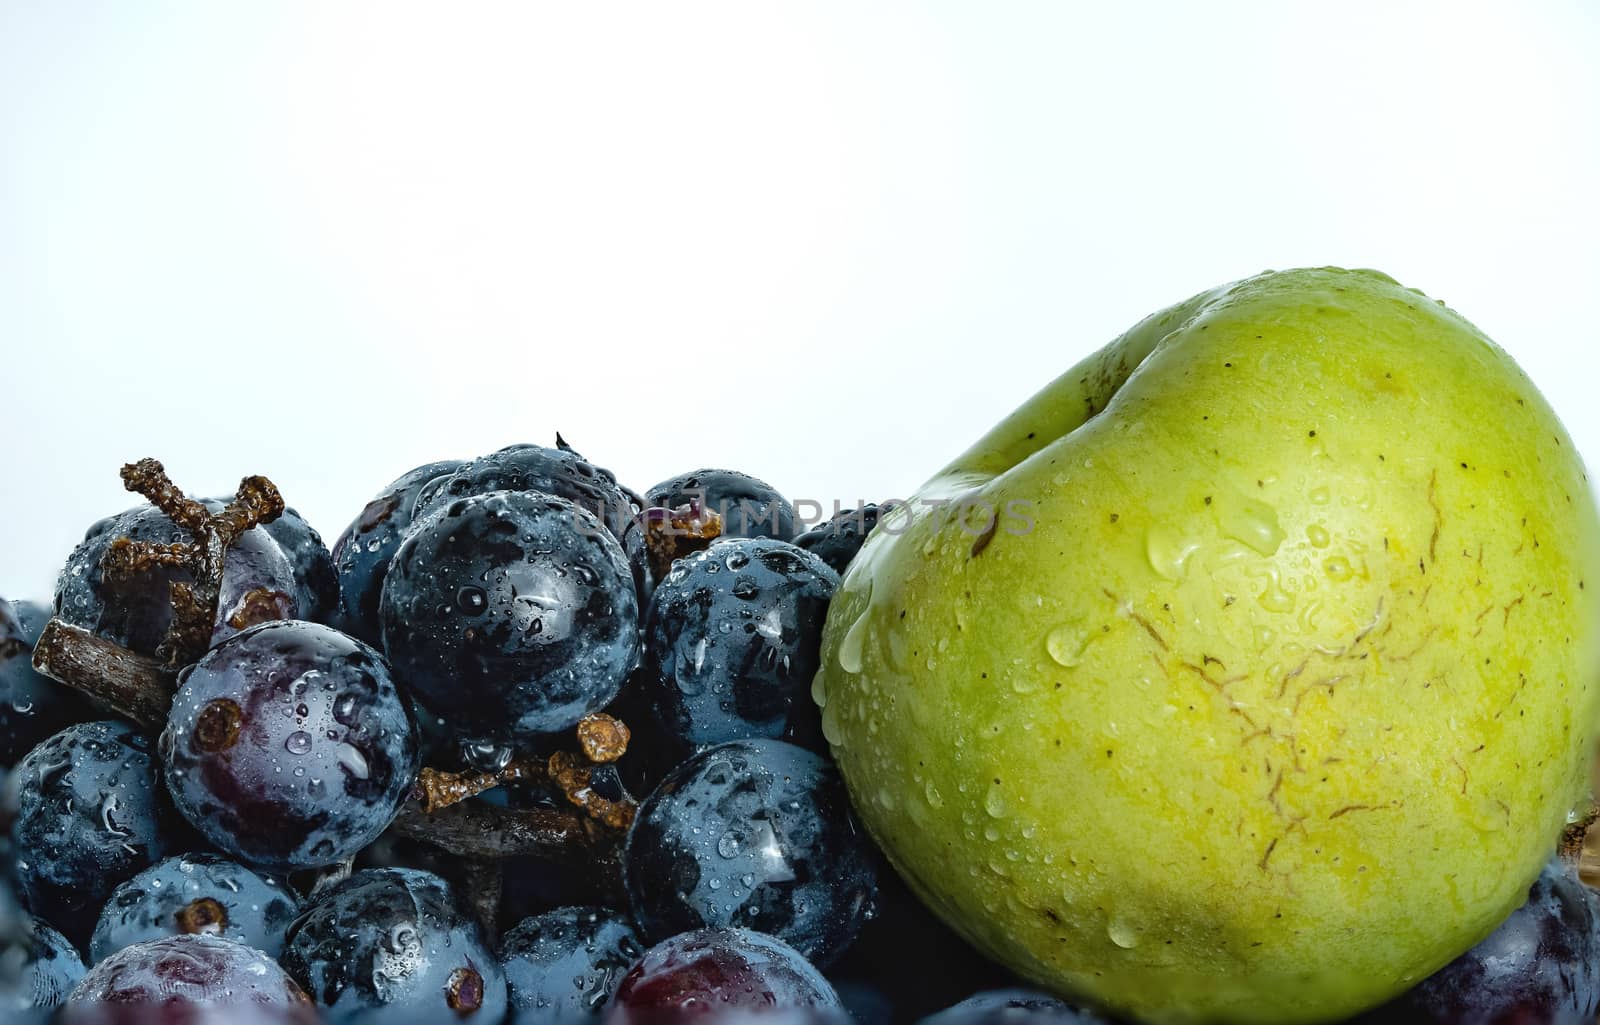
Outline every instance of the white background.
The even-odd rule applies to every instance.
[[[1454,305],[1507,348],[1541,385],[1592,462],[1600,458],[1596,298],[1600,293],[1600,10],[1592,0],[1497,2],[709,4],[94,3],[6,0],[0,10],[0,594],[47,597],[62,558],[92,520],[134,503],[116,482],[121,462],[155,454],[189,490],[226,493],[246,473],[267,473],[331,541],[376,490],[415,463],[564,435],[637,487],[703,464],[745,469],[797,497],[857,499],[903,495],[1036,388],[1152,310],[1262,268],[1325,263],[1375,266]]]

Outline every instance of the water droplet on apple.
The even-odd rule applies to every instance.
[[[1053,629],[1046,635],[1045,642],[1046,651],[1052,660],[1063,667],[1070,668],[1079,665],[1090,639],[1088,633],[1074,624],[1064,624]]]
[[[823,709],[821,717],[822,730],[824,737],[833,747],[841,749],[845,747],[843,730],[838,720],[838,703],[830,703]]]
[[[1331,499],[1331,493],[1329,488],[1325,486],[1320,486],[1312,489],[1308,494],[1308,498],[1313,504],[1324,505],[1329,503]]]
[[[1111,942],[1122,949],[1132,949],[1138,946],[1142,937],[1129,921],[1114,915],[1109,921],[1107,927],[1107,935]]]
[[[848,628],[838,648],[838,659],[840,666],[845,672],[853,674],[861,672],[862,660],[868,616],[864,610]]]
[[[1295,597],[1284,589],[1276,569],[1270,569],[1267,574],[1267,582],[1265,588],[1257,597],[1258,603],[1267,611],[1279,613],[1291,613],[1295,607]]]
[[[1004,796],[997,784],[989,788],[984,801],[984,809],[991,817],[1000,818],[1005,815],[1006,807]]]
[[[1348,580],[1354,573],[1349,560],[1341,556],[1335,556],[1326,560],[1323,564],[1324,571],[1330,578],[1336,581]]]
[[[1146,536],[1146,556],[1151,567],[1160,575],[1175,582],[1183,579],[1186,573],[1186,565],[1191,556],[1201,548],[1201,541],[1181,535],[1171,528],[1158,526],[1151,529]]]
[[[825,670],[820,669],[814,674],[811,686],[811,695],[816,706],[820,709],[826,707],[827,701]]]
[[[1214,505],[1220,526],[1226,536],[1238,541],[1264,556],[1274,555],[1285,537],[1275,510],[1270,505],[1255,499],[1244,498],[1224,500]]]
[[[937,810],[943,807],[944,801],[942,795],[936,786],[930,781],[924,785],[924,794],[927,803],[930,808]]]
[[[1314,547],[1321,548],[1327,547],[1331,541],[1330,533],[1320,524],[1314,524],[1307,527],[1306,534],[1307,538]]]
[[[1474,804],[1469,816],[1472,827],[1482,832],[1498,832],[1504,830],[1509,822],[1509,809],[1497,800],[1479,799]]]

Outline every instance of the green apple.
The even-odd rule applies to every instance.
[[[1154,1023],[1337,1021],[1404,990],[1482,938],[1521,901],[1581,796],[1598,713],[1600,526],[1580,457],[1541,395],[1508,356],[1457,313],[1375,272],[1321,269],[1268,273],[1203,294],[1152,316],[1045,388],[943,471],[868,540],[832,605],[815,689],[827,734],[861,816],[896,868],[935,911],[979,948],[1036,982]]]

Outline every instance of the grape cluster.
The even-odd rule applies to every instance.
[[[792,502],[758,478],[728,470],[697,469],[636,493],[558,438],[556,446],[517,445],[474,459],[431,462],[400,475],[361,510],[331,548],[262,478],[247,478],[235,498],[187,500],[150,460],[124,470],[124,481],[151,501],[94,524],[60,573],[54,607],[0,603],[0,766],[6,767],[0,926],[0,1019],[64,1025],[235,1021],[285,1025],[747,1022],[882,1025],[1100,1025],[1112,1019],[1022,986],[957,939],[880,861],[826,748],[810,692],[829,604],[859,550],[893,504],[863,506],[806,529]],[[1600,906],[1569,868],[1555,861],[1500,930],[1370,1022],[1593,1022],[1600,999]]]

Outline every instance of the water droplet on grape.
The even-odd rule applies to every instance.
[[[479,615],[486,610],[488,603],[487,593],[483,589],[476,586],[466,586],[459,590],[456,597],[456,602],[464,615],[473,616]]]
[[[283,744],[286,750],[295,755],[304,755],[312,749],[313,739],[309,733],[302,731],[295,731],[289,735]]]
[[[340,744],[337,749],[337,759],[340,765],[348,771],[353,778],[363,781],[369,777],[370,769],[367,759],[358,749],[348,744]]]

